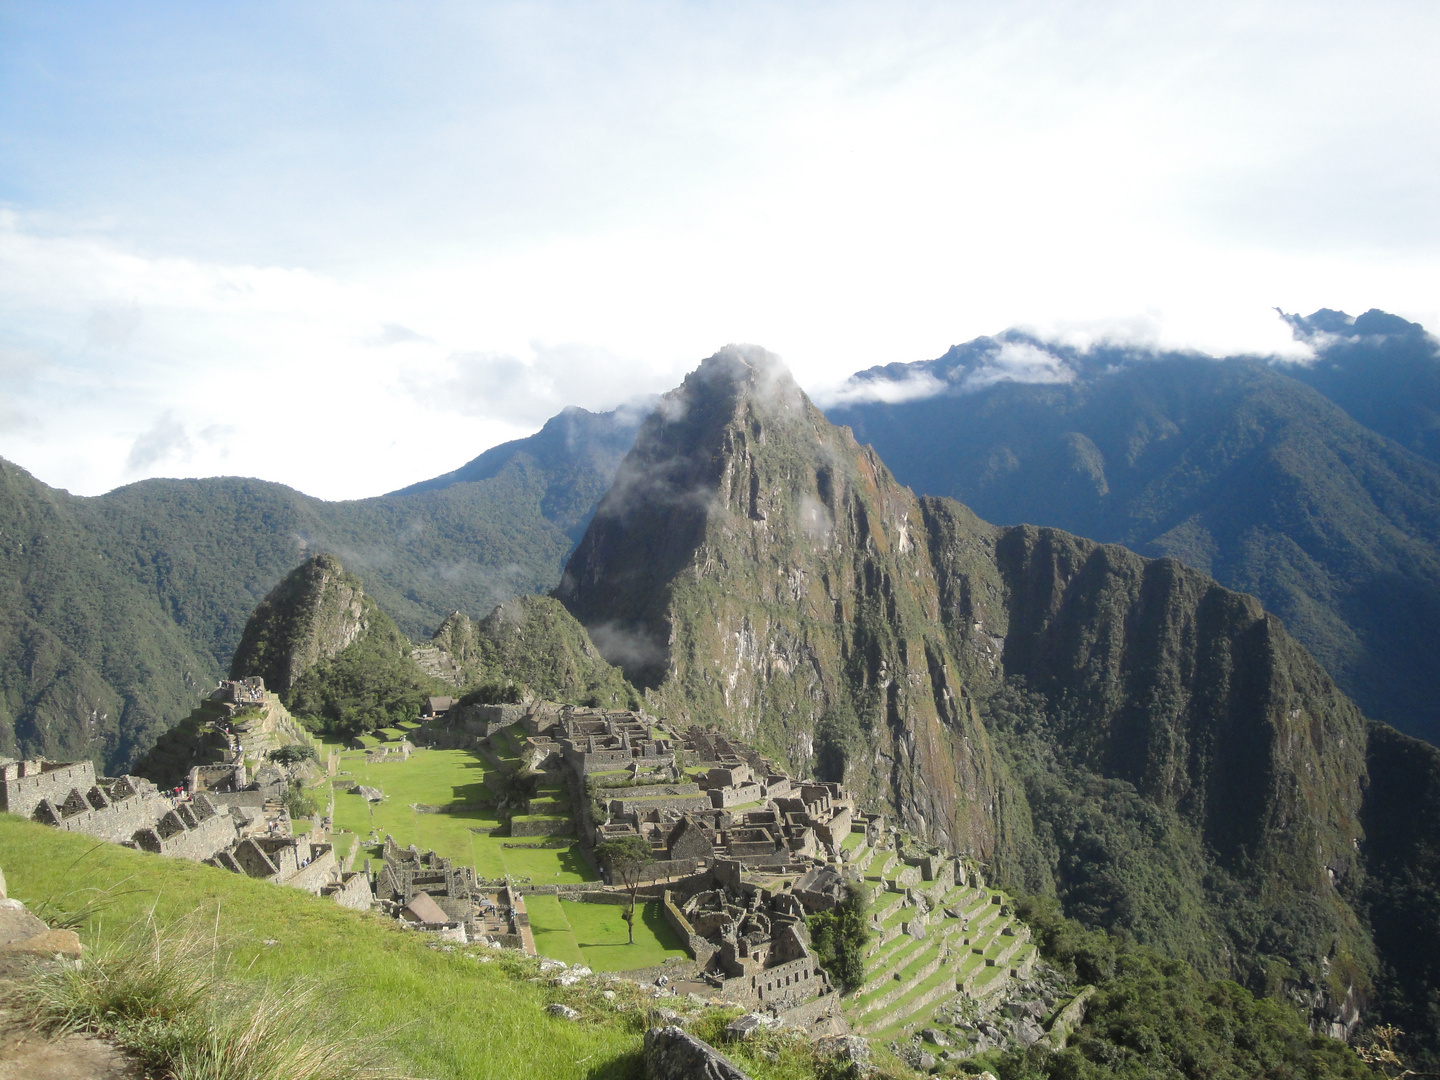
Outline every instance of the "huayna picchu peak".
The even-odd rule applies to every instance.
[[[1255,601],[1172,559],[1149,559],[1048,528],[990,526],[954,500],[917,497],[895,480],[874,452],[825,419],[776,358],[756,348],[731,346],[707,360],[649,416],[566,568],[557,595],[585,625],[601,650],[645,690],[647,709],[679,720],[716,721],[792,764],[813,761],[922,837],[1006,867],[1018,887],[1056,895],[1091,919],[1260,988],[1276,978],[1328,1027],[1349,1032],[1380,968],[1362,911],[1367,722],[1315,660]]]

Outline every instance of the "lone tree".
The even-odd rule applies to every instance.
[[[853,882],[847,882],[847,898],[831,910],[810,916],[808,922],[813,948],[820,965],[846,989],[853,992],[863,984],[865,973],[864,958],[869,936],[867,927],[868,901],[866,892]]]
[[[629,944],[634,942],[634,922],[637,891],[643,870],[653,860],[649,843],[641,837],[632,835],[605,841],[596,847],[596,855],[609,871],[612,882],[621,884],[629,890],[629,902],[622,914],[629,931]]]

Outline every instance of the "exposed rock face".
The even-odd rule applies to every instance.
[[[556,594],[589,629],[601,651],[645,688],[652,710],[681,722],[719,722],[804,769],[826,769],[827,751],[863,800],[886,803],[908,829],[981,858],[1013,848],[1032,813],[979,717],[978,703],[1004,679],[1019,677],[1044,696],[1064,755],[1100,776],[1127,781],[1145,799],[1182,819],[1190,843],[1236,880],[1255,908],[1259,937],[1232,946],[1284,955],[1337,1001],[1365,983],[1375,963],[1367,932],[1348,900],[1359,881],[1360,810],[1366,775],[1364,719],[1321,668],[1253,598],[1232,592],[1172,559],[1152,560],[1051,529],[991,527],[952,499],[918,499],[894,480],[873,452],[824,419],[774,358],[757,349],[731,347],[707,360],[648,419],[566,570]]]
[[[336,656],[363,635],[375,619],[376,605],[365,595],[358,578],[346,572],[334,556],[323,554],[312,557],[287,575],[256,608],[247,624],[231,665],[231,678],[260,675],[268,688],[284,697],[303,673],[326,659]]]
[[[649,417],[567,568],[556,594],[587,627],[602,653],[648,690],[652,709],[681,723],[718,720],[803,768],[810,766],[818,723],[830,712],[857,714],[867,730],[864,748],[854,739],[843,754],[846,782],[892,804],[909,827],[964,851],[987,855],[995,843],[992,809],[997,781],[985,731],[964,689],[961,664],[942,629],[938,583],[919,501],[895,481],[873,453],[824,419],[775,357],[755,348],[730,347],[706,361]],[[998,593],[1000,578],[992,560],[982,566]]]
[[[748,1075],[726,1057],[704,1042],[676,1026],[650,1028],[643,1037],[647,1080],[749,1080]]]

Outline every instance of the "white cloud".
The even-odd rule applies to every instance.
[[[901,379],[878,376],[852,377],[837,387],[820,389],[816,395],[817,402],[824,408],[880,402],[894,404],[933,396],[944,391],[947,385],[927,371],[909,372]]]
[[[1166,349],[1306,355],[1272,311],[1383,307],[1435,328],[1440,322],[1440,64],[1440,10],[1429,4],[1340,5],[1239,2],[1176,8],[1125,0],[1102,11],[1075,3],[894,3],[564,6],[539,1],[517,5],[436,5],[400,24],[377,9],[301,6],[242,16],[219,8],[183,21],[139,4],[74,24],[33,5],[0,36],[0,64],[24,56],[58,74],[28,86],[27,108],[1,111],[0,342],[25,370],[0,375],[0,451],[50,482],[93,493],[128,479],[125,463],[166,412],[183,419],[191,450],[157,437],[148,468],[254,473],[332,497],[372,495],[454,467],[492,443],[524,434],[567,403],[600,409],[668,386],[727,341],[757,341],[784,357],[803,387],[836,395],[929,394],[932,384],[846,385],[856,369],[939,356],[947,345],[1013,327],[1081,347],[1112,340]],[[1060,379],[1065,370],[1041,357],[1003,354],[977,378]],[[206,442],[198,430],[236,409],[248,438]]]
[[[999,382],[1011,382],[1036,384],[1073,382],[1077,373],[1064,360],[1045,349],[1024,341],[1006,341],[995,351],[987,355],[979,366],[965,374],[957,388],[963,392],[978,390]]]
[[[381,327],[379,332],[364,339],[364,344],[370,347],[387,347],[395,345],[417,343],[432,343],[433,339],[419,333],[399,324],[387,323]]]

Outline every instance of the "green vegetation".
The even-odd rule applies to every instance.
[[[267,756],[273,761],[283,765],[291,765],[307,760],[318,760],[316,747],[311,744],[294,743],[282,746],[270,752]]]
[[[243,1003],[267,1002],[293,1029],[272,1031],[277,1053],[293,1046],[297,1032],[319,1048],[342,1044],[339,1062],[358,1057],[428,1080],[468,1080],[475,1077],[523,1077],[544,1080],[643,1080],[642,1037],[660,1004],[694,1015],[690,1030],[719,1046],[754,1080],[835,1080],[837,1064],[823,1059],[810,1041],[773,1030],[741,1043],[726,1043],[722,1030],[741,1010],[696,1007],[682,999],[659,1004],[640,987],[628,984],[592,982],[562,988],[539,976],[538,964],[517,953],[468,948],[445,952],[377,915],[347,911],[331,901],[202,865],[149,855],[0,814],[0,841],[10,893],[37,909],[55,912],[92,906],[77,925],[92,958],[142,936],[151,925],[161,930],[160,958],[193,953],[219,961],[194,977],[215,977],[225,993],[211,1000],[176,1000],[163,990],[184,973],[165,970],[127,996],[156,1012],[203,1016],[232,1007],[211,1035],[223,1038],[237,1025],[261,1022]],[[566,916],[603,966],[604,953],[634,955],[650,947],[624,943],[615,908],[608,908],[609,925],[592,926],[587,920],[608,917],[602,905],[564,904]],[[279,1071],[222,1072],[205,1080],[287,1080],[307,1073]],[[879,1047],[877,1080],[914,1075]],[[560,1002],[580,1012],[575,1022],[546,1016],[544,1006]],[[124,1024],[120,1014],[99,1023]]]
[[[569,883],[595,880],[595,875],[580,853],[578,843],[559,848],[517,848],[504,832],[503,821],[493,806],[495,796],[490,786],[502,773],[471,751],[428,749],[414,752],[408,760],[368,765],[363,751],[342,751],[338,763],[339,775],[334,783],[336,828],[364,837],[392,835],[403,847],[412,844],[474,867],[481,877],[495,879],[508,876],[537,883]],[[379,788],[386,794],[383,802],[371,803],[347,790],[356,783]],[[424,812],[414,807],[441,808],[443,813]],[[371,857],[378,857],[378,848],[370,848]]]
[[[423,640],[457,608],[479,618],[517,593],[541,593],[558,582],[563,562],[633,436],[634,417],[566,410],[536,435],[494,448],[462,469],[401,494],[344,502],[323,502],[280,485],[251,479],[147,480],[89,499],[46,486],[10,462],[0,461],[0,752],[65,760],[91,757],[111,775],[121,772],[189,710],[195,698],[225,672],[253,607],[308,554],[337,550],[409,637]]]
[[[224,735],[212,729],[209,724],[220,713],[208,709],[203,705],[174,727],[162,734],[153,746],[136,760],[132,768],[134,774],[148,779],[165,789],[181,784],[192,766],[197,762],[210,760],[219,761],[223,751],[228,750],[228,741]]]
[[[868,890],[849,883],[845,901],[831,911],[811,915],[807,921],[816,958],[836,983],[847,991],[856,991],[865,981],[865,956],[869,941],[867,926],[869,909]]]
[[[286,809],[292,819],[310,819],[320,812],[321,807],[315,795],[298,779],[292,779],[288,784],[284,801]]]
[[[638,904],[633,922],[625,920],[625,906],[567,901],[558,896],[532,894],[524,898],[539,954],[573,963],[583,963],[598,972],[621,971],[661,964],[668,959],[685,959],[688,954],[660,912],[659,901]]]
[[[610,875],[612,883],[625,887],[629,895],[629,902],[624,909],[622,916],[630,932],[630,943],[634,943],[634,924],[636,913],[636,894],[643,872],[653,859],[649,842],[638,836],[631,835],[603,842],[595,847],[595,855],[606,868]]]
[[[956,498],[988,521],[1052,526],[1152,556],[1174,556],[1234,589],[1259,596],[1367,714],[1436,744],[1440,739],[1433,698],[1431,640],[1440,615],[1440,443],[1434,418],[1440,408],[1440,358],[1422,327],[1373,311],[1360,318],[1389,326],[1388,337],[1314,338],[1316,363],[1285,365],[1250,359],[1216,360],[1103,346],[1090,353],[1048,344],[1080,376],[1071,383],[1037,385],[1000,380],[979,390],[895,403],[873,402],[830,409],[830,420],[853,427],[859,441],[872,444],[899,480],[921,493]],[[960,385],[997,343],[985,337],[954,348],[941,359],[906,366],[910,374],[928,371],[944,385]],[[1041,346],[1020,334],[1008,339]]]
[[[22,1012],[45,1031],[55,1034],[78,1031],[103,1035],[135,1055],[145,1069],[178,1080],[377,1080],[400,1075],[376,1063],[385,1056],[380,1036],[359,1032],[332,1011],[321,983],[308,979],[271,983],[241,981],[232,973],[215,925],[193,915],[166,927],[150,918],[131,923],[121,936],[90,949],[82,966],[39,970],[18,988],[16,998]]]
[[[101,889],[109,902],[81,927],[82,939],[93,948],[125,940],[133,928],[143,928],[152,908],[158,925],[168,928],[191,916],[219,935],[226,976],[262,993],[267,985],[278,991],[298,980],[321,982],[340,1023],[333,1031],[363,1040],[362,1032],[385,1032],[388,1049],[409,1074],[443,1080],[488,1076],[639,1079],[639,1044],[646,1014],[631,1001],[580,1000],[561,989],[530,981],[535,966],[507,956],[483,965],[459,951],[449,954],[427,948],[420,936],[402,933],[382,917],[348,911],[330,901],[201,865],[148,855],[0,815],[0,848],[10,893],[30,903],[50,899],[55,907],[80,906]],[[554,999],[582,1006],[586,1020],[578,1024],[546,1018],[542,1007]],[[308,1020],[300,1030],[315,1030]]]
[[[1354,917],[1337,902],[1320,897],[1299,901],[1283,884],[1286,875],[1302,876],[1306,870],[1277,861],[1291,856],[1278,846],[1271,857],[1277,860],[1267,881],[1255,880],[1216,850],[1213,839],[1227,826],[1212,823],[1208,845],[1198,822],[1162,799],[1144,797],[1131,782],[1098,774],[1065,732],[1074,721],[1013,678],[981,702],[987,725],[1024,794],[1013,809],[1012,836],[993,866],[997,875],[1010,889],[1057,896],[1067,913],[1089,927],[1107,929],[1190,964],[1206,976],[1237,978],[1255,992],[1280,996],[1285,984],[1305,984],[1309,972],[1329,971],[1331,1000],[1342,1000],[1349,986],[1367,995],[1375,963],[1370,943],[1356,931]]]
[[[1375,1080],[1376,1076],[1344,1043],[1309,1033],[1302,1018],[1285,1003],[1254,996],[1234,982],[1206,980],[1187,964],[1110,933],[1083,930],[1077,922],[1065,918],[1052,898],[1028,898],[1017,903],[1017,911],[1037,934],[1043,957],[1079,982],[1096,986],[1083,1025],[1071,1036],[1068,1048],[1058,1053],[1042,1048],[979,1059],[1003,1080],[1098,1080],[1103,1077],[1250,1080],[1254,1078],[1349,1078]]]
[[[465,703],[498,703],[518,700],[527,693],[535,697],[612,708],[637,708],[640,703],[636,690],[627,683],[621,671],[604,660],[579,622],[557,601],[548,597],[520,596],[500,606],[477,624],[459,612],[447,618],[432,640],[449,652],[467,671],[476,689],[461,699]]]
[[[452,687],[424,673],[410,655],[411,646],[392,621],[364,592],[360,580],[330,555],[319,555],[296,568],[259,604],[247,624],[231,666],[232,678],[260,675],[297,718],[314,730],[353,735],[419,716],[429,695],[443,695]]]

